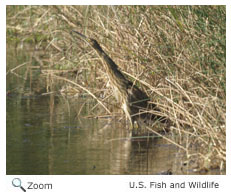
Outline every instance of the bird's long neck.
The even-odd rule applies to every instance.
[[[99,55],[103,60],[106,64],[106,70],[107,72],[110,76],[110,80],[113,82],[120,82],[120,84],[122,84],[121,82],[127,82],[126,78],[124,76],[120,71],[118,68],[118,67],[114,61],[106,54],[96,40],[91,40],[95,43],[91,45],[93,46],[92,47],[96,50]]]

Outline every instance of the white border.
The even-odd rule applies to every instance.
[[[33,0],[35,1],[27,0],[20,0],[22,1],[14,0],[7,1],[5,0],[1,0],[4,1],[6,5],[228,5],[229,1],[227,0],[212,0],[214,1],[208,0],[187,0],[189,1],[181,0],[172,0],[174,1],[168,0],[158,0],[152,1],[154,0],[142,0],[144,1],[136,0],[86,0],[82,1],[66,0],[58,0],[60,1],[54,0],[45,1],[41,0]]]
[[[230,99],[231,95],[231,77],[230,79],[231,72],[230,68],[231,56],[231,29],[231,1],[226,0],[201,0],[187,1],[183,0],[173,1],[166,0],[146,1],[139,1],[135,0],[131,1],[92,1],[87,0],[83,1],[62,0],[58,1],[51,0],[46,2],[41,0],[32,1],[24,0],[20,1],[16,0],[5,1],[7,0],[0,0],[0,27],[1,25],[0,34],[1,51],[0,54],[1,64],[0,73],[1,83],[0,92],[1,97],[0,106],[1,110],[0,149],[1,158],[0,163],[0,190],[1,194],[14,194],[21,190],[12,187],[11,182],[15,176],[6,175],[6,120],[6,80],[5,76],[6,72],[6,34],[5,30],[6,22],[6,5],[24,5],[29,4],[34,5],[38,5],[42,4],[47,5],[60,4],[58,5],[66,4],[64,5],[83,4],[87,5],[90,4],[124,4],[128,5],[133,4],[154,5],[194,5],[192,4],[201,5],[226,5],[226,20],[227,24],[226,33],[227,37],[226,38],[227,63],[226,68],[227,88],[227,99],[226,103],[227,113],[227,122],[226,126],[227,134],[227,157],[226,170],[227,168],[226,176],[19,176],[25,181],[52,182],[54,186],[53,191],[37,191],[46,194],[56,193],[83,194],[97,193],[104,194],[116,194],[120,193],[127,194],[175,194],[196,193],[203,194],[207,193],[212,194],[229,194],[230,190],[229,187],[231,179],[231,137],[230,133],[231,121],[230,119],[231,105]],[[148,189],[131,189],[127,186],[129,181],[143,181],[147,182],[152,181],[163,181],[167,182],[176,181],[193,181],[191,180],[200,181],[204,181],[206,180],[219,182],[221,186],[219,189],[205,190],[201,189],[197,190],[180,189],[180,190]],[[29,191],[28,193],[36,193],[36,191]]]
[[[0,119],[1,128],[0,129],[0,152],[1,156],[0,165],[0,175],[2,180],[2,175],[4,175],[6,174],[5,169],[6,171],[6,11],[5,6],[1,5],[0,8],[0,27],[1,25],[0,34],[0,48],[1,46],[0,58],[1,62],[0,75],[1,80],[0,81],[1,82],[0,93],[1,98],[0,103],[1,114]],[[2,182],[1,179],[0,182]]]

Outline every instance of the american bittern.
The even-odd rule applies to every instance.
[[[94,48],[101,58],[105,63],[106,72],[108,76],[109,80],[114,92],[115,96],[117,100],[121,105],[121,106],[130,122],[131,126],[132,129],[134,124],[134,123],[138,118],[142,118],[146,120],[149,119],[158,119],[162,120],[163,118],[157,115],[151,114],[146,111],[148,108],[156,111],[160,111],[159,110],[154,104],[150,104],[148,103],[150,99],[149,98],[145,92],[140,89],[130,81],[127,79],[125,77],[118,68],[118,67],[115,63],[103,50],[99,44],[95,39],[89,38],[82,34],[74,30],[72,31],[78,34],[80,38],[84,40]]]

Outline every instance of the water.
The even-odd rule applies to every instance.
[[[104,174],[158,174],[172,168],[169,159],[175,152],[176,148],[166,143],[160,138],[156,138],[147,142],[146,139],[141,140],[136,138],[130,139],[128,130],[123,127],[123,123],[116,120],[106,119],[99,119],[79,117],[74,116],[74,110],[82,105],[85,100],[78,98],[77,103],[68,110],[64,102],[60,103],[60,97],[41,96],[27,97],[19,97],[15,95],[7,97],[7,174]],[[50,105],[53,100],[52,106]]]

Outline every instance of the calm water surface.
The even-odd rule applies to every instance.
[[[98,119],[79,117],[74,116],[74,110],[82,105],[84,100],[79,98],[72,101],[76,103],[68,107],[64,102],[61,103],[60,97],[40,96],[24,97],[13,94],[7,97],[7,174],[159,174],[173,168],[175,155],[177,149],[162,140],[158,138],[151,140],[129,139],[129,131],[122,127],[125,125],[117,120],[105,119]],[[52,100],[54,104],[51,108],[50,104]]]

